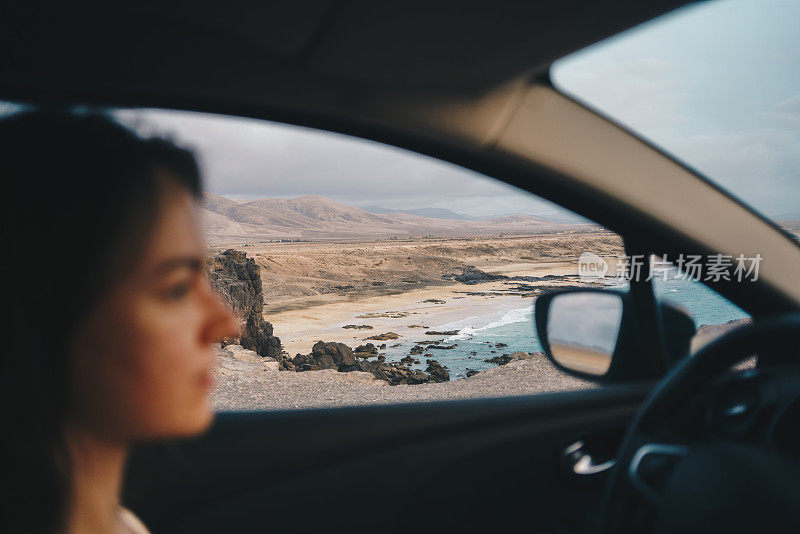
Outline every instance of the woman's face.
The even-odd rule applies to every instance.
[[[152,234],[135,266],[96,307],[76,336],[73,347],[72,388],[72,422],[106,438],[127,441],[137,439],[160,438],[195,434],[207,428],[214,417],[209,395],[213,385],[212,370],[216,359],[210,345],[226,337],[235,337],[238,332],[238,323],[228,307],[221,302],[209,284],[204,268],[207,251],[200,232],[195,205],[191,194],[171,179],[165,179],[159,214]]]

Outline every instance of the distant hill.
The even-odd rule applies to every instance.
[[[210,242],[249,242],[261,240],[292,239],[386,239],[390,237],[491,235],[496,234],[522,234],[575,228],[576,224],[563,224],[527,215],[513,215],[485,221],[469,218],[446,209],[426,208],[378,213],[340,203],[319,195],[310,195],[287,199],[267,198],[252,200],[233,200],[216,194],[205,194],[202,208],[203,228]]]
[[[552,223],[529,215],[518,214],[520,215],[513,215],[499,218],[491,219],[485,222],[494,225],[505,225],[509,224],[518,225],[547,225]]]
[[[391,224],[393,220],[383,217],[377,216],[365,210],[347,205],[331,200],[319,195],[310,195],[286,200],[286,205],[297,212],[320,221],[331,222],[362,223],[372,223]]]
[[[448,209],[440,208],[425,208],[397,209],[385,208],[378,206],[370,206],[361,208],[373,214],[396,213],[405,213],[422,216],[423,217],[444,219],[465,220],[476,221],[481,219],[477,217],[461,214]]]

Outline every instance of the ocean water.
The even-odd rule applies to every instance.
[[[433,354],[432,358],[449,368],[452,380],[464,378],[469,369],[480,371],[497,365],[484,360],[506,353],[510,354],[516,351],[535,352],[542,351],[534,326],[532,300],[520,298],[527,304],[518,308],[464,319],[441,325],[430,325],[431,330],[445,331],[458,330],[458,335],[430,339],[442,339],[445,345],[457,345],[452,349],[427,349],[423,354],[414,357],[422,363],[411,367],[420,370],[426,367],[424,353]],[[670,270],[663,279],[664,273],[658,272],[653,282],[658,299],[670,301],[684,308],[693,317],[696,326],[722,324],[732,320],[748,317],[742,310],[700,283],[677,278],[675,270]],[[387,349],[387,361],[397,361],[408,354],[414,343],[406,342]]]
[[[701,283],[681,279],[676,276],[677,271],[671,268],[667,273],[667,280],[662,280],[661,272],[657,272],[653,279],[656,296],[660,299],[669,301],[683,307],[693,317],[696,326],[724,324],[728,321],[750,317],[749,315],[729,301]]]

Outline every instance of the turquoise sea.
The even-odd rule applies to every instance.
[[[464,378],[468,369],[480,371],[497,365],[483,361],[489,358],[516,351],[535,352],[542,350],[534,329],[532,300],[519,298],[528,305],[483,316],[471,317],[441,325],[431,325],[431,329],[448,331],[457,330],[459,334],[443,338],[446,345],[457,345],[452,349],[431,349],[424,352],[433,354],[433,358],[449,368],[452,380]],[[654,285],[657,297],[675,303],[687,310],[693,318],[696,326],[722,324],[732,320],[748,317],[742,310],[700,283],[676,278],[676,271],[671,270],[664,281],[660,272],[654,278]],[[398,361],[409,352],[414,343],[406,342],[387,350],[387,361]],[[423,355],[415,356],[421,363],[411,367],[425,370],[425,359]],[[498,342],[507,345],[498,347]]]

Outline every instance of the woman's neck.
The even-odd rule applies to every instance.
[[[70,496],[67,524],[67,533],[116,533],[122,531],[119,519],[119,499],[122,476],[128,448],[126,444],[102,439],[88,432],[77,429],[70,429],[66,436],[72,464],[72,490]]]

